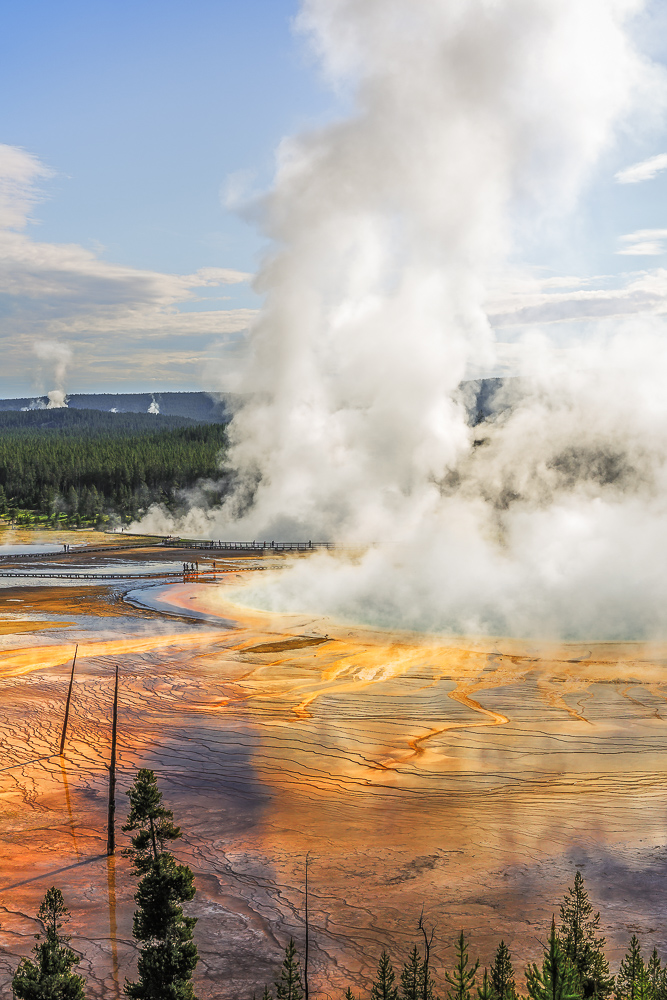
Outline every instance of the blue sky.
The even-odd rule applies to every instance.
[[[26,0],[4,6],[0,64],[2,142],[25,148],[54,170],[55,176],[45,186],[48,197],[38,211],[40,240],[104,246],[104,256],[136,267],[188,273],[208,264],[253,270],[259,241],[252,228],[221,206],[220,191],[229,175],[246,172],[250,183],[261,188],[271,182],[274,150],[282,136],[320,119],[332,109],[332,96],[321,86],[314,66],[290,27],[297,4],[283,0],[191,0],[187,2],[103,0],[53,3],[49,0]]]
[[[43,244],[76,244],[106,261],[137,269],[185,275],[210,267],[255,272],[264,241],[256,228],[224,205],[228,188],[238,189],[242,196],[265,189],[272,180],[275,150],[282,136],[326,120],[335,110],[335,100],[322,84],[312,60],[290,26],[298,4],[284,0],[190,0],[186,2],[105,0],[90,2],[29,0],[4,6],[0,54],[0,86],[4,95],[0,112],[0,143],[26,151],[52,171],[36,180],[42,198],[32,209],[27,235]],[[70,390],[147,387],[200,388],[211,338],[208,328],[202,335],[187,331],[187,353],[201,355],[201,363],[147,370],[140,349],[123,369],[118,357],[95,367],[82,363],[74,342],[67,380]],[[0,377],[1,395],[20,395],[49,388],[50,369],[31,355],[27,329],[25,344]],[[257,307],[258,301],[248,282],[199,288],[196,301],[177,302],[178,311],[195,312],[208,308]],[[35,337],[67,341],[66,331],[43,321]]]
[[[68,356],[63,387],[70,391],[233,388],[233,378],[226,380],[243,351],[243,334],[259,303],[248,278],[257,268],[264,242],[256,227],[224,202],[230,191],[241,201],[271,185],[276,147],[282,138],[342,114],[341,101],[325,87],[306,45],[290,26],[298,5],[290,0],[159,0],[60,0],[24,0],[4,5],[0,53],[0,144],[0,196],[10,214],[18,207],[31,220],[24,226],[10,222],[4,257],[9,275],[0,291],[4,364],[0,373],[0,395],[17,396],[52,389],[56,371],[48,358]],[[667,152],[665,122],[656,119],[649,128],[629,128],[602,160],[577,213],[557,240],[537,242],[530,261],[547,275],[559,273],[596,284],[595,289],[630,287],[664,267],[667,244],[667,168],[641,183],[618,184],[613,175],[628,165]],[[667,4],[659,0],[636,27],[644,45],[659,62],[667,55]]]

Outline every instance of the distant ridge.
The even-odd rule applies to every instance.
[[[228,423],[232,418],[234,410],[243,397],[235,394],[216,394],[216,398],[205,392],[146,392],[142,393],[122,393],[74,394],[67,396],[67,406],[71,409],[97,410],[106,412],[156,414],[164,416],[183,417],[203,423]],[[512,385],[514,395],[520,391],[523,379],[491,377],[465,381],[460,384],[469,422],[473,426],[487,419],[495,413],[508,408],[511,404],[503,390]],[[0,399],[0,411],[13,411],[26,409],[39,410],[46,409],[49,401],[47,396],[10,399]]]
[[[72,394],[67,396],[67,406],[71,409],[84,409],[123,413],[158,413],[164,416],[186,417],[200,422],[225,423],[231,420],[234,397],[228,393],[216,399],[204,392],[146,392],[144,393],[122,393]],[[47,396],[12,399],[0,399],[0,411],[13,411],[27,409],[39,410],[47,408],[48,400]]]

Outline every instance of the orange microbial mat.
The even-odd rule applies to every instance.
[[[384,945],[399,965],[415,942],[420,911],[437,927],[432,960],[438,982],[461,927],[470,935],[470,950],[488,966],[501,936],[510,945],[517,971],[537,956],[556,907],[579,865],[602,917],[613,965],[635,930],[645,948],[667,952],[664,914],[667,702],[667,648],[630,643],[551,644],[501,639],[447,638],[356,628],[309,615],[273,615],[231,603],[232,588],[223,582],[179,584],[134,590],[131,605],[112,587],[13,588],[0,591],[0,811],[0,984],[5,990],[18,961],[34,944],[36,910],[47,887],[59,886],[73,914],[70,931],[93,997],[121,997],[124,978],[134,976],[136,953],[131,931],[135,883],[123,854],[126,794],[138,766],[152,768],[184,834],[175,852],[194,869],[198,892],[189,912],[198,917],[197,996],[250,997],[272,983],[290,934],[301,947],[304,937],[304,858],[310,852],[310,992],[335,995],[349,983],[355,993],[364,987]],[[117,856],[105,856],[107,787],[114,665],[120,664]],[[65,755],[57,754],[74,647],[79,645]]]

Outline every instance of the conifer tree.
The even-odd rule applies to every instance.
[[[165,849],[165,844],[182,836],[180,828],[173,825],[173,812],[162,806],[162,794],[158,788],[156,776],[152,770],[140,769],[132,786],[127,793],[130,800],[130,811],[127,822],[122,829],[126,832],[138,831],[132,838],[132,847],[125,852],[132,858],[135,869],[141,872],[148,870],[152,864]]]
[[[352,993],[350,986],[349,985],[346,989],[344,996],[344,1000],[355,1000],[354,996]]]
[[[561,925],[559,935],[564,953],[577,973],[583,998],[596,997],[603,1000],[611,996],[614,986],[614,980],[609,971],[609,966],[604,954],[605,937],[598,936],[600,919],[600,912],[594,913],[584,883],[583,875],[577,870],[574,880],[574,885],[568,889],[560,910]]]
[[[489,976],[486,968],[485,968],[481,986],[477,988],[477,1000],[496,1000],[496,995],[493,988],[492,982]]]
[[[516,1000],[515,976],[510,953],[502,939],[496,952],[490,972],[490,978],[494,1000]]]
[[[644,987],[644,977],[648,980],[639,942],[637,938],[633,933],[630,943],[629,949],[621,963],[618,975],[616,979],[616,986],[615,995],[618,1000],[640,1000],[638,990]]]
[[[276,994],[277,1000],[303,1000],[303,986],[301,976],[300,964],[297,956],[294,942],[291,937],[286,949],[280,979],[276,983]]]
[[[85,1000],[83,977],[72,972],[72,968],[80,959],[68,945],[69,938],[60,931],[69,914],[60,891],[53,887],[46,892],[37,915],[44,927],[45,932],[44,939],[34,947],[35,962],[27,958],[22,959],[14,976],[11,984],[14,997],[20,1000]]]
[[[531,1000],[580,1000],[581,995],[577,973],[564,953],[556,933],[555,924],[553,917],[551,929],[541,971],[535,963],[526,968],[526,978],[528,993]]]
[[[654,1000],[654,995],[647,968],[644,964],[640,972],[637,984],[636,996],[637,1000]]]
[[[400,979],[400,992],[401,1000],[422,1000],[422,994],[424,970],[420,954],[415,945],[410,955],[403,968]]]
[[[667,969],[663,968],[656,948],[654,948],[647,966],[647,974],[654,1000],[667,1000]]]
[[[472,968],[468,970],[468,950],[463,931],[461,931],[455,947],[456,961],[452,973],[445,972],[445,978],[450,986],[448,993],[448,1000],[470,1000],[471,991],[474,986],[476,973],[479,966],[479,960],[477,960]]]
[[[193,874],[188,866],[178,864],[172,855],[164,849],[165,844],[181,837],[180,829],[174,826],[172,812],[164,807],[154,772],[141,768],[129,793],[131,809],[124,831],[137,831],[132,838],[132,847],[124,853],[131,855],[135,873],[142,876],[135,897],[138,907],[133,920],[133,935],[141,944],[138,966],[139,978],[138,983],[126,983],[124,993],[133,1000],[196,1000],[191,980],[199,956],[192,935],[197,919],[185,916],[180,904],[193,898],[195,893]]]
[[[388,953],[383,949],[378,965],[376,977],[372,985],[371,992],[371,996],[372,1000],[398,1000],[398,990],[395,984],[395,974]]]
[[[268,986],[269,985],[265,985],[264,991],[262,996],[262,1000],[273,1000],[273,998]]]

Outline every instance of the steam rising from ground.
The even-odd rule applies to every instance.
[[[27,409],[50,409],[67,407],[67,396],[64,388],[67,368],[71,358],[71,350],[68,345],[58,341],[36,341],[33,347],[34,353],[48,371],[48,377],[55,382],[57,387],[47,392],[47,404],[40,398],[35,399]]]
[[[484,304],[507,260],[569,210],[616,127],[648,93],[654,101],[661,86],[656,71],[635,52],[625,29],[642,0],[305,0],[300,18],[333,81],[356,92],[355,110],[348,119],[282,144],[276,187],[265,203],[266,228],[276,248],[258,277],[267,305],[252,335],[253,356],[245,389],[253,398],[233,419],[230,461],[236,489],[221,510],[194,509],[180,525],[149,515],[149,527],[219,538],[331,538],[350,546],[376,543],[359,558],[315,557],[256,587],[252,598],[263,606],[317,610],[396,625],[477,632],[627,637],[663,633],[667,624],[666,398],[667,350],[661,325],[612,326],[564,357],[536,330],[523,344],[528,378],[507,385],[493,417],[474,426],[459,383],[495,364],[496,348]]]

